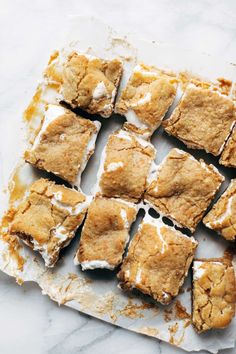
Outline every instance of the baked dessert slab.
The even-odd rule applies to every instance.
[[[131,290],[135,288],[145,294],[149,295],[162,304],[167,304],[178,294],[181,287],[187,274],[193,258],[197,243],[193,237],[186,236],[172,227],[166,225],[159,219],[155,219],[146,214],[136,234],[130,244],[127,255],[121,267],[118,277],[121,283],[121,287],[126,290]]]
[[[81,224],[84,218],[89,203],[89,199],[82,192],[59,185],[51,181],[42,178],[33,183],[30,188],[24,199],[16,209],[14,217],[10,229],[11,234],[19,237],[25,243],[34,250],[39,252],[43,258],[47,267],[53,267],[56,263],[59,257],[59,253],[61,249],[68,245],[75,235],[76,230]]]
[[[219,162],[220,164],[225,166],[227,167],[231,167],[236,168],[236,129],[235,127],[225,146],[221,155]]]
[[[236,289],[234,269],[230,261],[223,258],[216,258],[214,259],[203,259],[195,260],[193,264],[193,285],[192,302],[192,321],[197,331],[202,332],[210,329],[223,328],[228,326],[235,314]]]
[[[214,230],[224,237],[227,240],[231,241],[235,241],[236,237],[236,179],[231,181],[229,186],[206,216],[204,217],[203,222],[207,227]]]
[[[235,122],[235,106],[232,100],[216,91],[195,86],[190,84],[184,93],[178,105],[175,109],[170,118],[163,122],[163,127],[167,133],[176,137],[186,144],[189,148],[198,149],[203,149],[207,152],[217,156],[222,152],[226,141],[230,134]]]
[[[198,224],[215,195],[221,184],[224,180],[224,178],[213,165],[208,165],[202,160],[198,161],[190,154],[178,149],[173,148],[159,166],[157,167],[157,171],[154,175],[148,186],[144,196],[145,201],[149,203],[159,212],[170,218],[181,226],[187,228],[193,232]]]
[[[98,174],[98,186],[94,193],[106,197],[116,197],[133,202],[138,202],[142,197],[147,184],[147,181],[152,163],[155,157],[156,150],[152,144],[132,133],[121,129],[110,136],[101,158],[100,165],[100,170]]]
[[[81,264],[82,270],[103,268],[112,270],[118,266],[122,261],[123,254],[126,246],[129,240],[129,230],[131,225],[135,220],[138,209],[135,204],[123,201],[120,199],[98,197],[93,200],[89,206],[87,216],[82,231],[79,247],[74,260],[75,264]]]
[[[42,122],[32,145],[25,153],[25,160],[38,168],[51,172],[72,184],[79,185],[81,175],[90,157],[93,153],[95,148],[95,141],[101,125],[100,122],[81,118],[71,111],[60,105],[55,105],[49,104],[46,109]]]
[[[107,118],[112,114],[114,106],[115,99],[121,78],[122,74],[122,62],[118,59],[106,60],[86,54],[81,54],[74,51],[64,57],[63,59],[62,70],[62,81],[61,90],[62,100],[69,104],[73,108],[79,108],[91,114],[100,114],[102,117]]]
[[[177,81],[176,77],[173,73],[161,70],[152,66],[148,66],[144,64],[139,64],[134,68],[130,78],[126,86],[123,90],[116,104],[115,109],[116,112],[125,116],[128,122],[133,125],[141,131],[149,131],[149,135],[151,135],[155,129],[159,127],[166,112],[173,102],[176,94],[177,86]]]

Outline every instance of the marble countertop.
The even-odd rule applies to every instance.
[[[0,45],[1,51],[0,82],[0,94],[1,124],[7,119],[16,114],[20,116],[31,94],[30,88],[35,86],[35,77],[40,77],[43,67],[37,65],[38,60],[46,62],[51,49],[55,47],[54,39],[55,31],[61,30],[66,17],[71,14],[92,15],[102,19],[115,28],[130,32],[137,32],[141,37],[153,39],[221,57],[229,62],[236,62],[236,49],[235,45],[236,31],[236,2],[232,0],[200,0],[196,1],[182,0],[125,0],[102,0],[98,2],[94,0],[83,1],[79,0],[35,0],[31,1],[23,0],[0,0]],[[178,354],[184,351],[171,347],[165,343],[121,329],[94,319],[65,307],[60,308],[46,297],[42,296],[37,285],[29,283],[20,287],[16,285],[15,281],[4,274],[0,272],[0,354],[13,354],[17,353],[32,354],[73,354],[78,353],[141,354]],[[221,354],[234,354],[236,349],[221,351]],[[0,171],[0,180],[4,175],[4,171]]]

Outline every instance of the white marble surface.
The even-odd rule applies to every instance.
[[[236,62],[236,50],[235,46],[236,32],[236,0],[200,0],[196,1],[186,0],[103,0],[99,2],[94,0],[30,0],[0,0],[0,109],[1,113],[0,128],[4,126],[4,120],[9,119],[16,114],[20,115],[28,101],[35,83],[35,77],[39,77],[50,51],[55,45],[55,34],[63,32],[63,24],[67,15],[73,14],[88,15],[93,15],[102,19],[117,29],[121,28],[127,31],[138,32],[140,36],[174,44],[221,57],[230,62]],[[183,352],[164,343],[160,343],[156,340],[129,332],[91,318],[64,307],[60,308],[46,297],[42,296],[37,286],[33,284],[26,284],[20,287],[15,284],[14,280],[1,273],[0,278],[0,354],[7,354],[23,353],[28,354],[54,354],[97,353],[149,354],[160,353],[167,354]],[[224,350],[223,354],[234,354],[236,350]],[[0,169],[0,180],[4,179],[4,171]]]

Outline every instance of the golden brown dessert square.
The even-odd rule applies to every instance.
[[[101,124],[97,121],[91,121],[87,119],[83,119],[72,112],[59,105],[53,105],[48,105],[40,127],[32,145],[25,153],[25,160],[38,168],[51,172],[72,184],[79,185],[81,175],[90,157],[94,151],[96,138]]]
[[[122,91],[115,108],[116,112],[125,116],[128,122],[140,130],[140,132],[145,131],[143,132],[149,131],[149,135],[151,135],[155,129],[159,127],[163,118],[164,118],[165,114],[173,102],[176,94],[177,86],[177,81],[175,75],[172,73],[161,70],[152,66],[148,66],[143,64],[139,64],[134,68],[131,76],[126,86]]]
[[[78,53],[74,51],[68,55],[63,59],[62,72],[62,81],[61,90],[62,100],[68,103],[73,108],[80,108],[91,114],[99,114],[105,118],[107,118],[113,113],[114,103],[122,73],[122,63],[119,59],[107,60],[101,59],[90,55]]]
[[[236,129],[235,127],[225,146],[221,155],[221,157],[219,161],[220,164],[225,166],[227,167],[231,167],[236,168]]]
[[[222,258],[217,258],[213,259],[203,259],[195,260],[193,264],[193,292],[192,296],[193,300],[192,315],[192,320],[195,327],[198,332],[202,332],[210,329],[223,328],[228,326],[235,314],[236,289],[234,269],[230,261]]]
[[[81,224],[84,218],[89,202],[88,198],[81,192],[73,189],[67,188],[62,185],[58,185],[53,182],[46,179],[40,179],[32,184],[24,199],[16,209],[14,217],[10,229],[11,234],[16,235],[26,243],[30,247],[34,250],[39,252],[43,258],[47,267],[53,267],[59,258],[59,253],[61,249],[68,245],[75,235],[76,230]]]
[[[204,217],[203,222],[207,227],[214,230],[224,237],[227,240],[232,241],[236,241],[236,179],[231,181],[229,186],[206,216]]]
[[[119,130],[111,135],[103,152],[100,164],[100,169],[98,173],[98,186],[94,193],[106,197],[118,197],[129,201],[138,202],[142,197],[147,184],[147,181],[155,154],[155,149],[152,144],[132,133],[123,130]]]
[[[129,230],[131,225],[134,221],[138,210],[136,205],[132,203],[126,202],[120,199],[98,197],[93,200],[88,209],[88,213],[82,231],[79,247],[74,260],[75,264],[81,264],[82,270],[103,268],[112,270],[119,265],[122,261],[123,254],[126,246],[129,240]]]
[[[157,211],[169,217],[182,227],[186,227],[193,232],[203,216],[207,208],[213,199],[224,178],[213,165],[206,165],[203,160],[198,161],[191,155],[181,150],[173,148],[159,166],[150,183],[144,196],[145,200],[151,204]]]
[[[166,225],[158,219],[151,218],[149,215],[146,215],[137,232],[130,244],[127,255],[121,267],[118,277],[121,283],[121,287],[125,290],[131,290],[135,288],[145,294],[149,295],[162,304],[169,304],[173,297],[177,296],[187,274],[193,258],[197,243],[193,237],[186,236],[174,228]]]
[[[230,134],[236,119],[235,114],[235,107],[232,100],[216,91],[195,86],[190,84],[184,93],[178,105],[172,114],[170,118],[163,122],[163,126],[167,133],[176,137],[186,144],[189,148],[198,149],[204,149],[205,151],[217,156],[221,153],[227,139]]]

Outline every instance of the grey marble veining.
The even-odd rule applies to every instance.
[[[55,47],[55,34],[61,31],[67,14],[93,15],[102,19],[113,27],[128,32],[137,32],[141,37],[153,39],[193,50],[219,56],[229,62],[236,62],[236,51],[235,47],[236,33],[236,0],[200,0],[196,1],[186,0],[133,0],[129,1],[121,0],[103,0],[99,1],[91,0],[84,1],[78,0],[36,0],[32,1],[22,0],[0,0],[0,56],[1,60],[0,71],[0,130],[5,126],[5,121],[18,114],[20,119],[21,114],[29,100],[36,85],[35,78],[40,76],[44,66],[36,63],[46,63],[51,49]],[[79,353],[114,354],[120,353],[125,354],[178,354],[184,352],[165,343],[121,329],[94,319],[65,307],[60,308],[46,297],[42,296],[36,284],[25,284],[20,287],[16,285],[14,280],[0,272],[0,354],[7,354],[23,353],[28,354],[75,354]],[[7,178],[0,167],[0,179],[6,183]],[[222,351],[222,354],[234,354],[236,349]],[[10,124],[6,133],[11,134]]]

